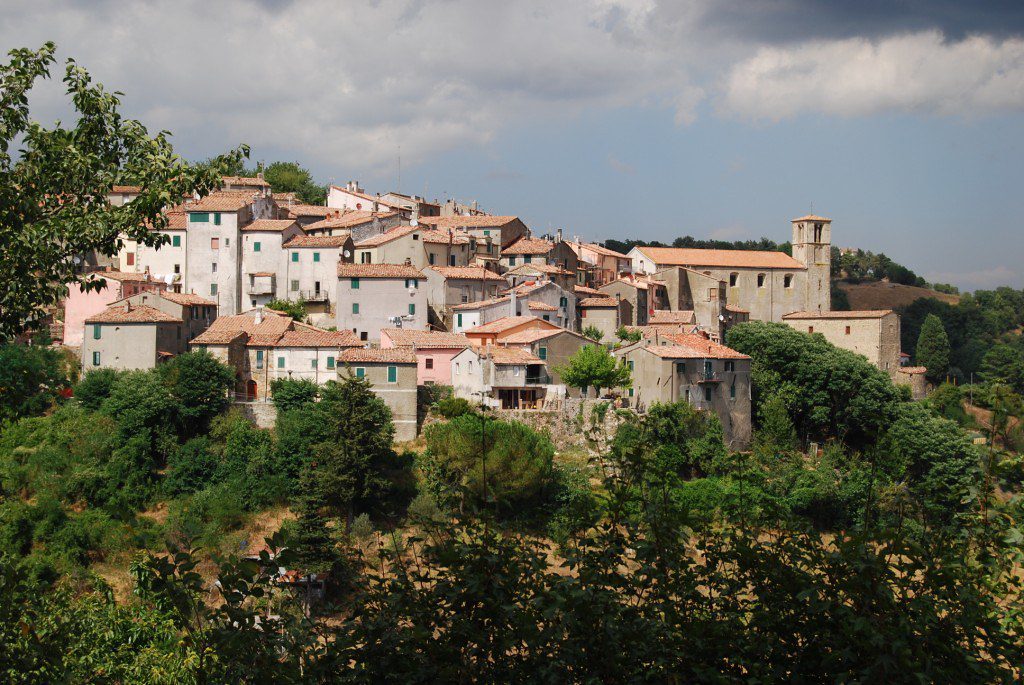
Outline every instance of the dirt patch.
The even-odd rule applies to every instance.
[[[887,282],[867,282],[855,284],[844,281],[838,281],[833,285],[846,293],[853,310],[889,309],[895,309],[909,305],[917,299],[926,298],[935,299],[955,306],[959,301],[959,296],[942,293],[930,289]]]

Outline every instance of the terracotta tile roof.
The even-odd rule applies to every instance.
[[[239,185],[249,187],[268,187],[271,185],[262,178],[256,177],[230,176],[223,176],[222,181],[223,185]]]
[[[650,325],[665,324],[690,324],[695,322],[695,313],[691,310],[670,311],[668,310],[654,310],[649,316],[648,320]]]
[[[708,358],[731,359],[749,359],[750,357],[719,343],[710,340],[699,334],[685,333],[666,333],[660,335],[661,340],[668,340],[677,344],[667,345],[649,346],[645,349],[650,350],[662,357],[671,358]]]
[[[349,228],[371,222],[374,218],[383,219],[391,218],[397,215],[397,212],[379,212],[375,214],[371,211],[365,211],[361,210],[344,212],[335,208],[327,208],[334,212],[339,212],[338,216],[328,216],[323,220],[310,224],[305,228],[308,230],[320,230],[336,228]]]
[[[257,194],[251,191],[216,191],[193,203],[185,205],[184,211],[189,213],[198,212],[237,212],[253,202]]]
[[[208,306],[217,306],[216,302],[195,294],[187,293],[176,293],[172,291],[162,291],[159,293],[162,298],[180,305],[191,306],[195,305]]]
[[[279,233],[293,226],[297,226],[297,222],[293,219],[273,220],[275,219],[257,219],[239,229],[243,232],[272,232]]]
[[[887,310],[866,310],[844,311],[799,311],[786,314],[781,317],[785,320],[792,319],[862,319],[881,318],[893,313],[893,310],[885,309]]]
[[[264,309],[261,314],[261,321],[256,323],[257,309],[236,315],[220,317],[213,321],[209,328],[194,339],[191,344],[227,344],[242,334],[246,334],[250,337],[249,344],[265,345],[270,346],[277,342],[284,333],[292,328],[293,320],[289,316],[277,313],[273,310]]]
[[[418,364],[417,355],[409,348],[403,347],[395,348],[370,348],[348,349],[342,352],[339,358],[339,362],[348,363],[381,363]]]
[[[600,290],[580,285],[574,286],[574,291],[578,294],[588,295],[595,296],[604,296],[604,292]]]
[[[511,316],[500,318],[496,320],[464,331],[467,335],[471,334],[490,333],[500,333],[525,323],[534,322],[541,322],[545,328],[558,328],[553,325],[536,316]]]
[[[646,290],[648,289],[649,284],[647,280],[643,278],[629,279],[631,278],[619,278],[601,286],[601,293],[606,292],[602,289],[617,283],[623,284],[634,288]]]
[[[544,364],[544,361],[534,355],[530,352],[521,348],[513,347],[501,347],[487,346],[485,355],[490,358],[493,363],[497,365],[513,365]]]
[[[454,310],[474,310],[488,307],[503,303],[508,303],[511,297],[505,296],[506,297],[494,298],[480,301],[463,303],[455,305],[451,308]]]
[[[421,239],[424,243],[437,244],[467,245],[471,242],[469,236],[462,234],[450,233],[446,231],[431,229],[426,229],[421,235]]]
[[[416,232],[424,230],[417,226],[398,226],[392,228],[381,234],[359,241],[354,245],[358,248],[366,248],[375,247],[392,242]]]
[[[790,222],[811,221],[819,221],[830,222],[832,219],[811,214],[794,219]]]
[[[442,217],[438,216],[419,217],[420,223],[433,225],[439,228],[495,228],[504,226],[518,219],[516,216],[479,215],[465,216],[459,216]]]
[[[339,263],[337,273],[339,277],[380,278],[407,278],[426,279],[425,275],[418,269],[410,265],[388,264],[359,264]]]
[[[121,306],[111,306],[94,316],[85,319],[85,324],[96,323],[182,323],[182,320],[153,307],[146,305],[127,305]]]
[[[286,248],[339,248],[344,246],[350,238],[348,234],[338,236],[318,235],[314,236],[304,235],[295,235],[283,245]]]
[[[615,298],[605,297],[592,297],[588,298],[584,298],[578,301],[577,307],[584,308],[612,308],[616,307],[618,303]]]
[[[555,329],[534,329],[518,331],[503,337],[503,338],[497,342],[501,345],[518,344],[528,344],[562,334],[569,334],[585,342],[589,341],[583,336],[566,329],[558,328]]]
[[[275,201],[294,202],[298,199],[297,193],[293,192],[276,192],[272,193],[272,197]]]
[[[105,279],[109,279],[121,282],[160,282],[153,279],[151,275],[145,273],[110,271],[97,271],[87,274],[87,277],[101,277]]]
[[[483,280],[501,282],[506,282],[505,278],[498,274],[483,267],[475,266],[448,267],[442,266],[431,266],[426,268],[430,269],[447,279],[466,279],[478,281]]]
[[[114,185],[111,192],[119,194],[140,194],[142,189],[141,186],[127,185]]]
[[[530,310],[545,311],[557,311],[558,308],[550,304],[538,301],[528,301],[528,307]]]
[[[805,266],[792,257],[782,252],[772,251],[723,250],[715,249],[649,247],[636,247],[656,265],[683,266],[721,267],[780,269],[805,269]]]
[[[501,251],[501,255],[523,255],[548,254],[554,246],[554,243],[542,239],[523,237],[513,243]]]
[[[579,255],[581,250],[585,249],[595,252],[604,256],[613,257],[621,259],[627,259],[627,256],[623,254],[610,249],[596,243],[588,243],[568,241],[568,245]]]
[[[551,265],[544,263],[535,263],[518,265],[505,273],[516,275],[533,271],[544,274],[559,274],[561,275],[570,274],[570,272],[556,265]]]
[[[656,336],[663,336],[666,334],[673,334],[686,332],[684,325],[680,324],[656,324],[658,325],[636,326],[624,326],[630,332],[639,332],[644,339],[652,339]]]
[[[304,204],[300,204],[280,205],[292,218],[315,216],[326,217],[339,210],[325,206]]]
[[[905,366],[897,368],[898,372],[907,374],[912,375],[924,374],[927,372],[927,368],[922,366],[912,367]]]
[[[737,313],[741,313],[750,314],[749,310],[744,309],[736,305],[730,304],[726,304],[724,307],[725,310]]]
[[[436,348],[448,349],[469,347],[471,343],[464,334],[439,331],[426,331],[401,328],[386,328],[381,330],[381,335],[385,334],[397,347]]]
[[[294,329],[286,331],[273,347],[324,347],[328,348],[361,347],[365,344],[351,330],[330,331],[304,325],[297,324]]]

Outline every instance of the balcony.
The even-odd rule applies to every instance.
[[[306,302],[326,302],[328,299],[328,294],[326,290],[299,290],[299,299]]]
[[[722,379],[718,373],[712,370],[705,369],[699,372],[697,378],[697,383],[718,383],[722,382]]]
[[[249,295],[274,295],[276,290],[275,285],[275,278],[264,276],[251,279],[248,288]]]

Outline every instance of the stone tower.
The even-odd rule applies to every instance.
[[[805,306],[808,311],[830,311],[831,299],[831,281],[830,274],[831,252],[831,219],[814,215],[808,215],[792,220],[792,252],[795,259],[807,267],[807,275],[805,283]]]

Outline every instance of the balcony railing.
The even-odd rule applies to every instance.
[[[717,372],[709,370],[701,370],[698,375],[698,383],[718,383],[723,380]]]
[[[299,298],[304,301],[309,302],[313,302],[328,301],[328,292],[325,290],[299,290]]]

